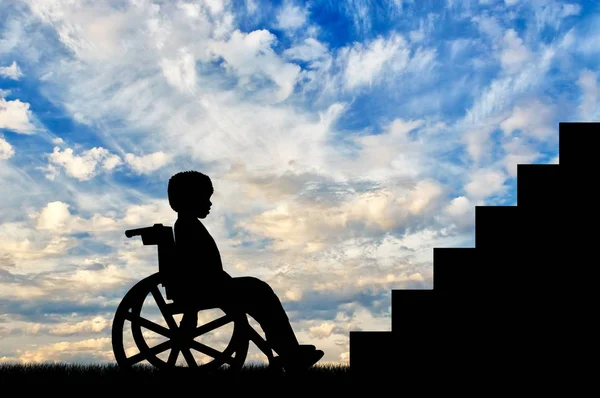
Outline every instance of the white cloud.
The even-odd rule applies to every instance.
[[[465,215],[472,209],[473,205],[467,197],[463,196],[459,196],[451,200],[449,204],[444,208],[444,212],[454,217],[461,217]]]
[[[292,287],[285,292],[284,297],[289,301],[300,301],[302,298],[303,293],[301,289],[297,287]]]
[[[193,55],[185,49],[181,49],[176,59],[162,59],[160,62],[160,66],[165,77],[170,84],[182,92],[194,91],[196,84],[196,77],[195,60]]]
[[[475,206],[485,203],[481,200],[472,200],[465,196],[459,196],[454,198],[447,204],[444,207],[437,218],[444,225],[449,227],[456,226],[459,237],[461,232],[471,235],[475,220]]]
[[[410,51],[404,37],[394,34],[388,38],[379,37],[365,44],[357,43],[350,47],[343,48],[340,53],[340,59],[345,62],[344,80],[344,84],[347,89],[351,89],[366,85],[372,85],[378,78],[383,71],[385,67],[389,67],[391,71],[398,72],[408,67]]]
[[[337,90],[339,76],[332,77],[329,74],[334,61],[334,57],[329,51],[326,45],[316,39],[310,37],[301,42],[283,51],[283,56],[289,60],[298,60],[303,61],[308,64],[300,73],[299,78],[303,82],[300,86],[301,91],[305,92],[310,92],[314,90],[324,91],[331,87],[332,91]]]
[[[126,57],[129,43],[121,38],[132,28],[130,19],[142,16],[129,9],[111,7],[107,4],[99,2],[82,7],[77,2],[69,1],[59,1],[41,2],[34,0],[26,0],[33,14],[55,29],[59,40],[74,54],[79,58],[94,62],[100,62],[121,57]]]
[[[283,54],[290,59],[295,60],[312,61],[313,65],[316,61],[329,57],[328,49],[324,44],[313,38],[306,38],[302,44],[294,46],[284,51]]]
[[[14,62],[10,65],[11,66],[5,67],[0,66],[0,77],[3,77],[15,80],[17,80],[24,75],[23,74],[21,70],[17,64],[16,61],[12,61]]]
[[[157,152],[150,154],[141,156],[137,156],[130,153],[126,154],[125,159],[126,163],[135,171],[138,173],[143,174],[152,172],[162,167],[171,161],[170,157],[166,154],[162,152]]]
[[[234,28],[234,14],[228,12],[223,13],[221,18],[216,21],[213,32],[213,37],[216,39],[224,39],[230,35]]]
[[[118,166],[118,165],[122,164],[122,160],[116,155],[110,155],[104,159],[102,163],[102,168],[105,170],[111,170]]]
[[[349,363],[350,358],[350,354],[349,351],[346,351],[339,355],[339,358],[340,362],[345,363]]]
[[[516,178],[517,176],[518,164],[528,164],[532,163],[540,157],[539,152],[535,150],[535,148],[529,144],[521,137],[511,137],[510,139],[503,143],[503,148],[506,153],[502,161],[506,171],[510,177]]]
[[[111,321],[101,316],[95,316],[78,322],[74,322],[75,316],[72,322],[65,322],[48,324],[28,322],[21,324],[17,323],[18,326],[7,329],[11,335],[35,335],[41,337],[42,335],[63,336],[72,336],[78,334],[99,333],[104,331],[111,326]]]
[[[8,159],[13,156],[15,152],[14,149],[10,143],[3,138],[5,137],[0,136],[0,160],[4,160]]]
[[[409,189],[381,189],[353,195],[341,204],[307,204],[283,203],[258,215],[240,222],[240,226],[249,231],[264,237],[275,239],[273,250],[295,249],[307,253],[316,252],[352,236],[356,231],[380,233],[407,226],[413,219],[426,217],[436,211],[444,190],[439,183],[429,180],[421,180]]]
[[[414,30],[409,32],[409,35],[411,42],[422,42],[425,36],[423,31],[419,30]]]
[[[451,41],[450,48],[451,54],[451,58],[454,58],[461,54],[464,51],[468,49],[472,46],[474,45],[474,44],[473,40],[467,39],[457,39]]]
[[[490,139],[492,130],[489,126],[485,126],[478,129],[469,130],[463,134],[462,139],[466,146],[467,152],[475,162],[479,163],[479,162],[488,160],[491,155],[491,149],[493,144]]]
[[[407,70],[413,73],[419,77],[419,74],[424,81],[427,77],[427,73],[436,65],[436,57],[437,53],[435,49],[426,49],[418,48],[414,53],[412,58],[410,60]]]
[[[71,205],[67,203],[59,201],[48,202],[39,212],[31,213],[31,217],[36,221],[35,228],[38,230],[50,231],[55,234],[68,234],[74,232],[88,232],[93,233],[105,231],[114,231],[119,229],[122,223],[124,225],[154,224],[155,218],[168,219],[174,214],[166,201],[161,201],[160,205],[152,203],[144,205],[128,205],[125,209],[121,210],[123,214],[121,218],[118,218],[115,212],[109,212],[105,215],[96,213],[87,218],[77,215],[73,215],[70,210]]]
[[[289,1],[286,2],[280,9],[276,17],[277,21],[277,26],[282,29],[289,29],[293,30],[297,29],[301,27],[305,24],[308,17],[308,13],[307,9],[301,7],[296,5]]]
[[[516,31],[512,29],[508,29],[505,34],[503,40],[503,48],[500,57],[501,64],[506,70],[512,73],[519,70],[520,66],[532,59],[532,54],[523,43],[522,39],[518,37]]]
[[[69,249],[76,247],[78,243],[76,239],[70,237],[62,236],[52,236],[45,246],[42,253],[46,256],[64,256]]]
[[[495,17],[481,16],[477,16],[472,18],[472,22],[476,23],[479,30],[494,39],[496,39],[502,36],[503,29],[502,27]]]
[[[581,10],[581,6],[578,4],[566,3],[568,4],[562,4],[562,11],[560,14],[563,18],[565,17],[579,15],[579,14]]]
[[[62,255],[69,249],[73,247],[77,244],[76,240],[72,238],[56,235],[52,233],[41,233],[23,223],[6,223],[1,225],[0,232],[2,239],[0,243],[0,252],[4,253],[14,261],[18,267],[26,267],[31,264],[35,264],[32,268],[37,268],[36,272],[41,272],[46,270],[50,270],[54,267],[54,263],[48,259]],[[25,287],[19,292],[10,289],[5,292],[8,296],[28,295],[40,296],[44,293],[37,288]],[[48,230],[39,230],[47,232]],[[37,262],[42,259],[41,263]]]
[[[263,76],[274,82],[278,88],[274,93],[275,103],[285,100],[293,91],[300,69],[298,65],[284,62],[274,51],[272,47],[277,37],[266,30],[258,30],[246,33],[235,30],[227,42],[212,42],[209,47],[212,53],[224,59],[226,68],[237,75],[240,85],[250,87],[251,77]]]
[[[250,14],[254,14],[258,8],[257,3],[256,5],[255,0],[245,0],[247,9]]]
[[[331,336],[331,335],[336,327],[337,326],[333,323],[327,322],[323,323],[319,324],[321,325],[310,327],[309,329],[309,333],[315,338],[319,339],[323,339]]]
[[[37,222],[37,228],[41,230],[46,230],[61,231],[70,229],[72,221],[72,217],[69,209],[69,205],[59,201],[48,203],[48,204],[40,213]]]
[[[571,16],[579,15],[581,11],[581,5],[554,0],[541,1],[531,2],[535,15],[535,21],[539,32],[545,27],[550,26],[555,29],[559,29],[562,20]]]
[[[123,161],[116,155],[112,154],[106,149],[99,147],[95,147],[85,151],[80,155],[74,155],[72,148],[67,148],[62,152],[59,147],[54,147],[53,153],[49,155],[49,160],[50,164],[48,169],[49,173],[48,178],[53,179],[57,170],[54,166],[59,166],[63,168],[69,176],[73,177],[81,181],[86,181],[96,176],[100,171],[104,170],[109,171],[113,169]]]
[[[356,1],[353,1],[342,3],[346,13],[348,17],[352,19],[357,33],[361,34],[368,33],[371,28],[370,5],[368,1],[360,0]]]
[[[471,177],[471,181],[465,186],[466,193],[474,200],[482,200],[490,196],[504,192],[506,188],[504,185],[507,177],[504,173],[498,170],[488,169],[479,169],[474,171]]]
[[[112,353],[111,338],[105,338],[91,339],[73,342],[65,342],[53,343],[25,349],[21,348],[16,350],[19,361],[26,363],[39,363],[43,362],[68,363],[81,358],[83,356],[100,362],[114,361],[114,354]]]
[[[506,136],[511,134],[516,130],[522,130],[523,134],[541,140],[550,136],[554,131],[551,124],[554,113],[551,107],[538,100],[532,100],[525,103],[514,107],[511,115],[499,124]]]
[[[104,231],[115,231],[120,227],[116,219],[95,214],[88,218],[73,215],[70,210],[70,205],[60,201],[52,201],[38,211],[31,210],[28,205],[24,211],[31,221],[27,222],[8,222],[0,223],[0,253],[4,253],[22,269],[27,270],[36,270],[34,272],[53,271],[60,259],[70,249],[80,244],[78,239],[68,235],[74,232],[83,232],[102,235]],[[21,294],[29,294],[40,295],[38,290],[27,288]],[[10,288],[7,293],[10,297],[15,292]],[[52,285],[58,289],[62,287],[58,285]]]
[[[597,81],[598,79],[597,73],[587,69],[586,70],[581,71],[577,82],[582,93],[579,106],[579,115],[583,120],[588,121],[596,120],[600,118],[600,106],[598,105],[600,97],[600,92]]]
[[[429,13],[424,17],[420,18],[419,22],[419,26],[416,30],[412,30],[408,33],[411,43],[421,43],[429,36],[434,32],[437,26],[439,15],[435,13]]]
[[[457,123],[457,127],[464,128],[480,127],[487,125],[494,125],[500,121],[496,119],[501,118],[507,107],[511,106],[519,96],[531,91],[540,85],[544,82],[544,78],[556,55],[556,50],[552,47],[545,47],[534,55],[536,62],[531,62],[525,63],[516,73],[500,77],[491,81],[488,86],[479,94],[463,120]]]
[[[218,14],[222,13],[225,7],[225,3],[227,3],[227,0],[203,0],[203,2],[208,9],[209,9],[212,14]]]
[[[201,7],[199,4],[195,3],[185,3],[178,2],[177,7],[183,10],[187,16],[194,18],[196,18],[200,16],[202,11],[201,12]]]
[[[424,141],[417,139],[413,140],[408,134],[424,126],[424,120],[409,120],[397,119],[388,125],[385,133],[362,135],[351,139],[361,148],[353,160],[339,161],[337,167],[349,174],[359,174],[376,181],[382,181],[387,179],[408,178],[417,178],[422,173],[427,161],[425,152],[433,149],[433,143],[429,142],[432,148],[428,148]],[[421,129],[420,133],[424,133],[425,129]]]
[[[127,206],[124,216],[120,221],[126,225],[153,225],[157,219],[172,219],[175,213],[173,211],[166,200],[161,200],[159,201],[153,201],[150,203],[139,205],[131,205]]]
[[[409,37],[411,41],[411,42],[416,43],[422,42],[425,38],[426,36],[432,28],[433,27],[431,22],[434,22],[430,19],[428,19],[428,23],[426,26],[423,19],[421,19],[419,24],[419,28],[411,31],[409,33]]]
[[[49,333],[53,335],[64,336],[86,333],[96,332],[101,332],[108,328],[110,324],[108,320],[101,316],[97,316],[91,319],[85,320],[75,323],[64,323],[49,327]]]
[[[17,133],[26,134],[30,134],[34,131],[35,127],[32,123],[33,116],[30,110],[30,104],[22,102],[19,99],[7,101],[3,98],[0,98],[0,129],[5,129],[13,131]]]

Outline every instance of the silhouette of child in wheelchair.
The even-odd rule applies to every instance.
[[[210,198],[214,191],[209,176],[196,171],[186,171],[175,174],[169,181],[168,192],[169,205],[179,214],[174,227],[174,243],[172,228],[156,224],[152,227],[126,231],[127,237],[141,235],[145,244],[158,244],[159,272],[141,281],[129,291],[119,306],[113,322],[113,349],[119,365],[127,367],[144,359],[158,367],[173,367],[179,353],[183,355],[190,366],[197,366],[189,350],[194,348],[215,358],[206,368],[213,368],[225,363],[239,369],[243,365],[248,347],[248,340],[252,340],[267,356],[270,362],[287,371],[301,371],[309,368],[321,359],[324,353],[313,346],[299,344],[279,299],[268,284],[254,277],[232,277],[224,271],[216,243],[199,219],[208,216],[212,204]],[[219,352],[192,339],[203,332],[220,326],[234,320],[235,327],[231,341],[225,351]],[[153,295],[168,325],[168,329],[147,320],[140,315],[143,302],[149,293]],[[128,358],[123,347],[123,337],[122,332],[125,320],[130,320],[132,333],[140,353]],[[221,308],[226,315],[206,325],[198,326],[198,311],[206,308]],[[168,338],[166,342],[150,348],[142,335],[142,326]],[[259,323],[265,334],[266,342],[247,323],[246,313]],[[162,284],[165,289],[167,298],[173,300],[173,304],[167,304],[158,290],[157,284]],[[169,348],[171,352],[167,361],[159,359],[156,354]],[[179,326],[175,323],[172,314],[184,313]],[[280,356],[274,358],[271,349]]]

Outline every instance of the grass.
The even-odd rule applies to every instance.
[[[151,366],[138,365],[127,372],[116,365],[51,364],[0,364],[0,384],[4,387],[10,385],[31,388],[39,387],[46,388],[58,386],[68,386],[74,389],[80,386],[116,386],[134,388],[161,387],[177,386],[178,389],[185,385],[196,388],[199,386],[225,389],[229,391],[238,388],[246,389],[272,387],[290,387],[295,390],[319,386],[320,390],[327,386],[338,388],[349,384],[351,379],[349,367],[340,365],[322,365],[314,366],[302,375],[289,375],[273,372],[265,365],[246,365],[237,376],[222,370],[211,374],[199,374],[188,369],[178,372],[173,372],[157,369]]]

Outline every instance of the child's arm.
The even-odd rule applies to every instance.
[[[214,262],[214,242],[210,236],[205,231],[198,220],[193,219],[189,220],[183,219],[178,219],[175,224],[175,234],[177,258],[177,274],[175,277],[186,284],[194,283],[197,287],[203,284],[209,285],[222,277],[221,270],[217,273]]]
[[[175,236],[177,259],[175,277],[179,282],[180,286],[201,288],[202,284],[206,283],[206,274],[203,262],[205,255],[206,245],[203,238],[194,222],[195,220],[178,219],[175,224]]]

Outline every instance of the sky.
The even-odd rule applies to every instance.
[[[225,270],[233,276],[255,276],[267,282],[279,296],[301,343],[313,344],[325,352],[323,363],[348,363],[350,330],[391,330],[391,289],[432,289],[434,247],[474,247],[474,206],[516,205],[517,163],[558,164],[558,122],[600,120],[598,71],[600,62],[600,5],[593,1],[520,0],[337,1],[113,0],[0,0],[0,362],[55,362],[114,363],[110,326],[121,299],[135,283],[158,271],[156,246],[144,246],[139,238],[127,239],[123,231],[161,223],[172,227],[178,215],[168,205],[167,184],[172,174],[193,169],[209,175],[215,188],[210,215],[202,221],[219,246]],[[263,361],[260,352],[251,350],[248,360]],[[519,273],[507,263],[506,273]],[[227,338],[216,334],[215,345]]]

